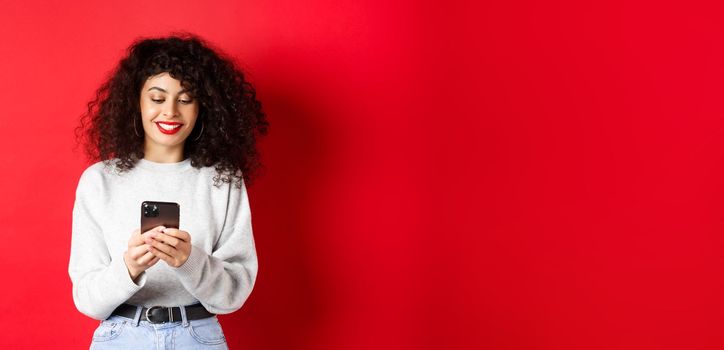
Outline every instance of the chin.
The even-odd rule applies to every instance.
[[[161,146],[176,146],[184,143],[186,139],[186,136],[182,136],[174,135],[174,139],[173,140],[169,140],[169,138],[152,138],[154,143]],[[166,136],[168,135],[162,135],[163,136],[161,137]]]

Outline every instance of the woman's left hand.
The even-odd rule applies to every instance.
[[[146,241],[151,247],[151,252],[172,267],[179,267],[185,263],[191,252],[191,238],[188,232],[173,228],[165,228],[159,232],[152,232],[146,237]]]

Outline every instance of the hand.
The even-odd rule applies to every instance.
[[[141,234],[139,229],[134,229],[128,242],[128,248],[123,257],[130,276],[134,280],[144,271],[158,262],[159,258],[152,253],[150,245],[144,243],[144,236],[147,236],[151,232],[160,230],[163,226],[160,226]]]
[[[156,232],[152,232],[145,238],[145,242],[151,247],[151,253],[165,262],[170,266],[175,267],[179,267],[186,262],[191,252],[191,238],[188,232],[173,228],[164,228]]]

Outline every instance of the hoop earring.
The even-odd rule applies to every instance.
[[[134,131],[136,135],[136,136],[141,137],[141,135],[139,135],[139,134],[136,127],[135,119],[134,118],[133,123]]]
[[[203,133],[204,129],[204,123],[202,120],[202,128],[199,134],[194,140],[194,141],[198,141],[201,137]]]

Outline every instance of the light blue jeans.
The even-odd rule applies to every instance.
[[[185,309],[182,305],[181,310],[182,320],[168,323],[154,324],[147,321],[141,321],[141,307],[138,308],[134,319],[116,315],[112,315],[107,319],[102,321],[94,332],[90,349],[134,349],[138,350],[149,349],[163,350],[168,349],[228,349],[224,334],[220,324],[216,316],[197,320],[187,320]]]

